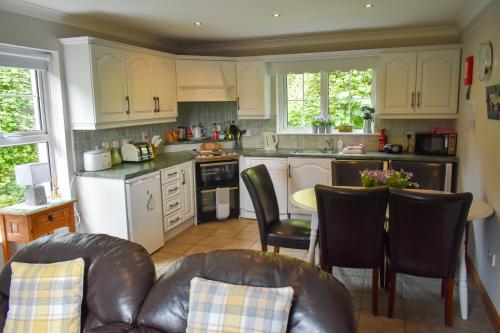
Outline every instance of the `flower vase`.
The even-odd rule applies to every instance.
[[[365,119],[364,122],[363,131],[365,134],[369,134],[372,133],[372,120],[370,119]]]
[[[319,127],[318,129],[318,125],[312,125],[312,133],[318,133]]]
[[[326,128],[326,133],[333,133],[333,125],[327,125]]]
[[[325,126],[323,125],[319,125],[319,133],[325,133]]]

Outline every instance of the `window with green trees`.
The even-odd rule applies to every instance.
[[[48,162],[48,139],[44,119],[40,70],[10,67],[0,67],[0,207],[23,201],[24,191],[24,186],[17,186],[15,177],[14,165],[36,162]]]
[[[284,74],[284,82],[285,94],[283,110],[284,116],[284,131],[309,132],[315,118],[322,115],[329,120],[330,124],[336,127],[342,125],[351,125],[356,131],[363,128],[363,116],[362,107],[366,105],[372,106],[372,86],[374,78],[374,70],[359,70],[293,74]]]

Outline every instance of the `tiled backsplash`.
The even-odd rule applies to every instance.
[[[83,152],[92,149],[96,146],[100,147],[102,141],[120,140],[126,138],[136,141],[142,140],[142,133],[146,132],[150,137],[158,133],[162,138],[165,131],[177,128],[177,126],[190,126],[201,122],[208,129],[213,128],[213,123],[230,122],[234,120],[241,129],[247,129],[251,135],[243,137],[243,148],[260,148],[264,144],[260,132],[276,131],[276,114],[271,114],[270,120],[237,120],[236,102],[207,102],[205,103],[178,103],[178,117],[176,123],[171,123],[137,126],[113,129],[90,131],[74,131],[75,163],[78,169],[83,168]],[[386,128],[389,143],[400,143],[406,146],[406,132],[425,132],[431,127],[455,128],[456,120],[376,120],[375,125],[375,132],[378,133],[382,128]],[[284,149],[293,149],[297,148],[310,149],[321,149],[327,146],[325,142],[331,135],[310,135],[280,134],[278,147]],[[377,135],[347,135],[333,134],[335,143],[341,137],[345,145],[352,145],[364,143],[369,151],[377,150]]]

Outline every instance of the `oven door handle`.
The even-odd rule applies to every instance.
[[[223,165],[233,165],[238,163],[238,161],[232,161],[230,162],[225,162],[207,163],[200,163],[199,166],[202,167],[218,166]]]
[[[212,189],[210,190],[201,190],[200,193],[202,193],[202,194],[215,192],[218,189]],[[237,187],[230,187],[227,189],[232,190],[236,190],[239,188]]]

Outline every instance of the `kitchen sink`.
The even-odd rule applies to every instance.
[[[290,153],[293,155],[326,155],[335,154],[335,152],[334,151],[330,151],[325,149],[321,150],[314,150],[304,149],[300,149]]]

